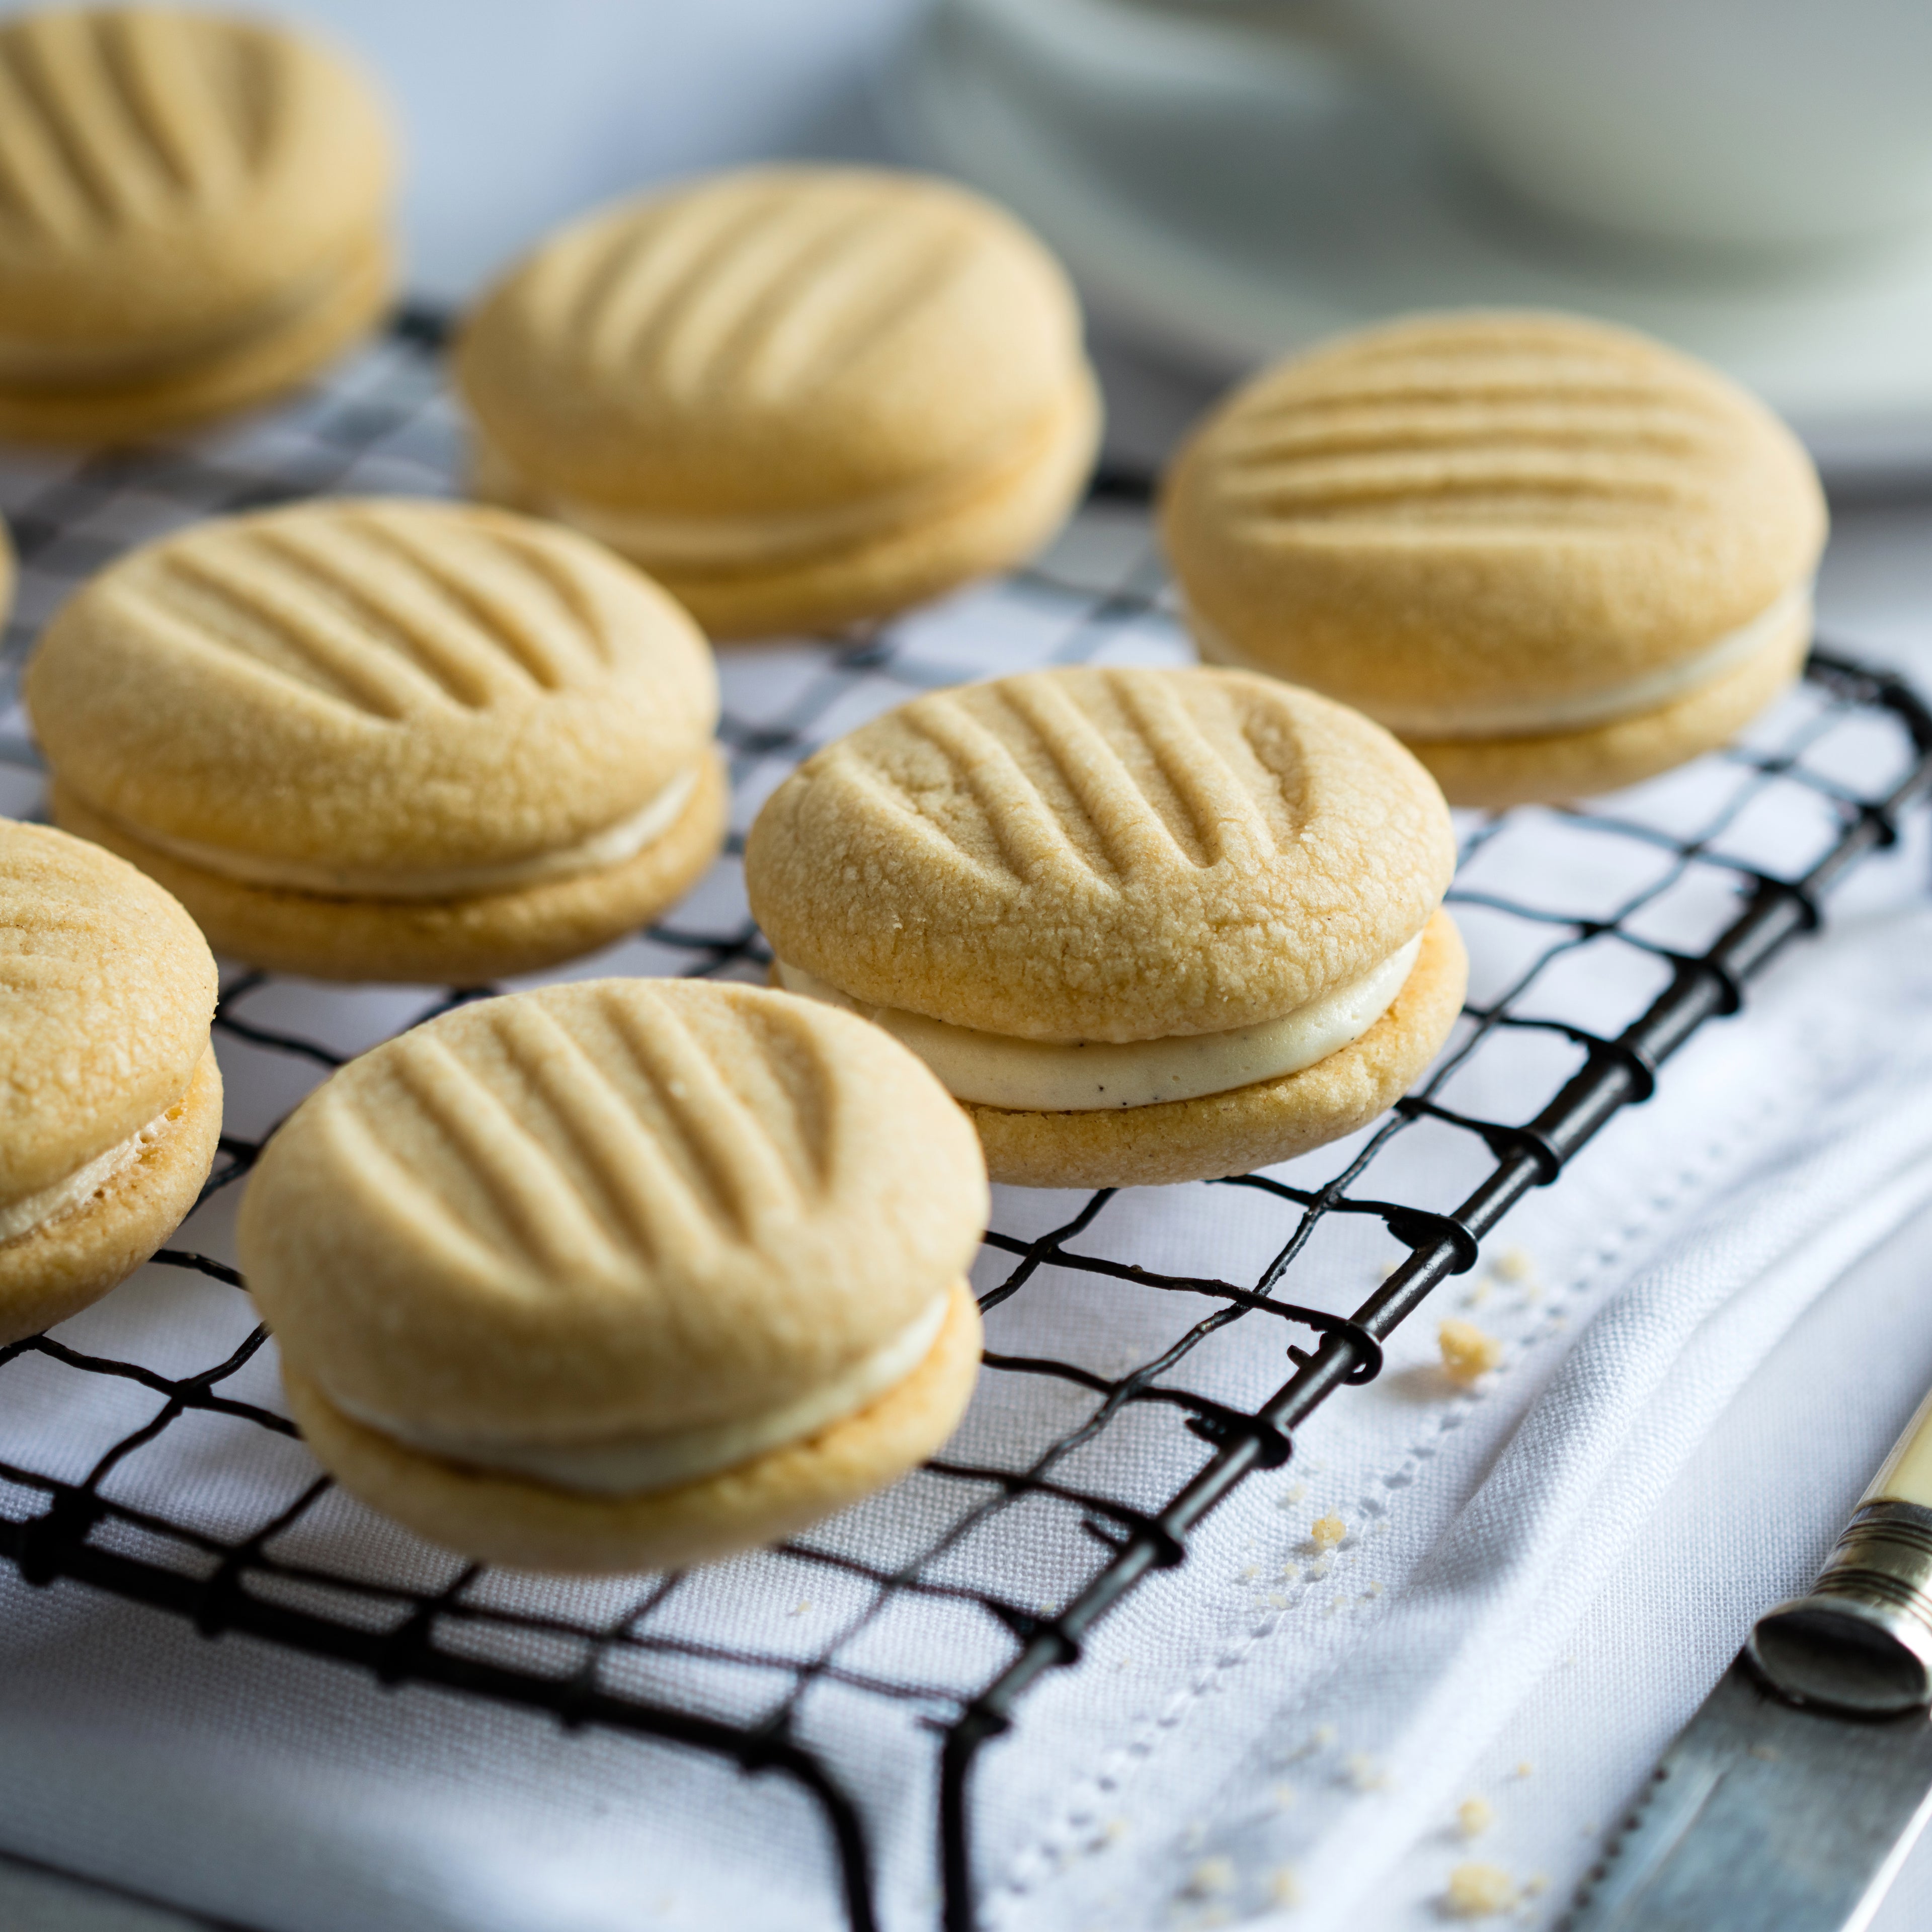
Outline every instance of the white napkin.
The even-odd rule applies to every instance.
[[[1018,1929],[1223,1923],[1300,1899],[1291,1924],[1362,1923],[1396,1862],[1438,1836],[1488,1738],[1556,1658],[1740,1380],[1816,1295],[1932,1189],[1932,917],[1917,910],[1917,853],[1874,862],[1830,935],[1793,950],[1736,1022],[1709,1028],[1666,1070],[1655,1102],[1622,1118],[1395,1338],[1380,1382],[1340,1393],[1301,1431],[1293,1464],[1246,1484],[1197,1534],[1186,1565],[1154,1577],[1096,1630],[1081,1668],[1050,1675],[976,1772],[974,1846],[989,1922]],[[36,1590],[0,1574],[0,1846],[274,1932],[614,1932],[642,1925],[823,1928],[841,1923],[837,1871],[822,1816],[795,1786],[699,1753],[414,1686],[386,1693],[364,1674],[234,1634],[210,1643],[180,1620],[68,1582]],[[766,1713],[843,1628],[836,1665],[800,1697],[795,1732],[856,1799],[871,1838],[883,1918],[896,1932],[934,1920],[936,1739],[928,1725],[1012,1654],[1003,1628],[962,1594],[902,1595],[870,1620],[864,1575],[792,1555],[755,1555],[692,1576],[637,1626],[653,1646],[607,1655],[608,1687],[741,1723]],[[1178,662],[1174,628],[1139,596],[1153,581],[1139,518],[1088,514],[1038,574],[966,596],[908,622],[880,668],[838,670],[815,649],[732,651],[724,676],[738,739],[807,718],[821,740],[930,682],[1062,660]],[[124,1458],[101,1486],[124,1514],[95,1528],[96,1542],[203,1574],[214,1567],[139,1514],[232,1543],[292,1505],[316,1474],[302,1448],[245,1420],[194,1412]],[[1645,886],[1659,889],[1634,928],[1654,946],[1704,943],[1734,907],[1729,874],[1556,814],[1523,813],[1468,867],[1471,892],[1594,917]],[[1251,1282],[1295,1226],[1292,1204],[1242,1186],[1193,1186],[1118,1195],[1068,1246],[1165,1274]],[[1219,1304],[1052,1264],[992,1314],[992,1346],[1115,1376],[1158,1352]],[[443,1590],[461,1568],[332,1492],[266,1546],[287,1574],[249,1586],[296,1607],[388,1629],[404,1616],[396,1588]],[[163,1407],[164,1391],[31,1352],[0,1370],[0,1466],[74,1479]],[[67,1349],[179,1378],[224,1360],[252,1326],[244,1299],[208,1276],[158,1264],[56,1335]],[[649,1579],[572,1584],[492,1572],[454,1599],[434,1639],[449,1651],[568,1676],[585,1655],[571,1628],[614,1621],[644,1598]],[[967,1537],[926,1572],[928,1582],[1042,1610],[1064,1603],[1105,1558],[1067,1504],[1028,1501]],[[1168,1406],[1143,1403],[1055,1470],[1058,1480],[1138,1506],[1159,1504],[1209,1453]],[[1090,1411],[1090,1392],[1048,1376],[991,1372],[949,1459],[1014,1468]],[[422,1010],[421,992],[274,982],[241,1003],[249,1026],[354,1051]],[[1668,976],[1657,956],[1605,936],[1552,962],[1522,1009],[1614,1031]],[[901,1562],[988,1492],[921,1474],[802,1540],[860,1564]],[[1526,1118],[1576,1061],[1556,1036],[1526,1030],[1493,1040],[1440,1096],[1472,1114]],[[1470,1136],[1425,1124],[1393,1141],[1355,1192],[1449,1209],[1489,1166]],[[1283,1292],[1336,1312],[1356,1304],[1402,1251],[1372,1216],[1325,1220]],[[1204,1342],[1168,1379],[1221,1400],[1252,1404],[1286,1376],[1288,1325],[1250,1315]],[[572,971],[687,971],[744,920],[736,864],[728,860],[670,922],[686,944],[637,940]],[[221,1036],[232,1133],[262,1133],[322,1071],[312,1060],[228,1033]],[[1830,808],[1790,784],[1714,836],[1722,850],[1782,869],[1833,836]],[[1486,1000],[1564,932],[1475,903],[1460,912]],[[1656,825],[1705,824],[1741,772],[1715,760],[1633,794],[1618,809]],[[1436,1322],[1458,1313],[1503,1341],[1502,1366],[1462,1393],[1437,1367]],[[1898,746],[1856,722],[1818,742],[1816,769],[1868,784]],[[1067,1221],[1087,1197],[1001,1190],[995,1227],[1026,1238]],[[272,1346],[219,1384],[225,1397],[279,1411]],[[232,1197],[194,1216],[175,1245],[226,1259]],[[349,484],[433,485],[434,450],[350,474]],[[784,766],[776,754],[745,761],[740,828]],[[102,521],[118,542],[177,514],[124,502]],[[1280,1171],[1301,1186],[1326,1180],[1362,1137]],[[0,809],[31,809],[37,780],[0,772]],[[1756,735],[1780,741],[1817,710],[1802,698]],[[37,1514],[40,1492],[0,1482],[0,1511]],[[1347,1535],[1324,1559],[1308,1538],[1333,1514]],[[0,494],[47,488],[44,469],[0,478]],[[984,1292],[1015,1265],[989,1250],[975,1277]]]
[[[1456,1843],[1457,1802],[1473,1793],[1499,1813],[1535,1811],[1540,1792],[1484,1748],[1532,1687],[1578,1645],[1578,1622],[1617,1567],[1629,1563],[1676,1474],[1760,1360],[1817,1295],[1932,1192],[1932,976],[1922,961],[1932,922],[1916,913],[1849,930],[1774,976],[1746,1025],[1708,1033],[1671,1072],[1702,1102],[1626,1117],[1584,1158],[1598,1186],[1628,1189],[1628,1210],[1593,1230],[1574,1226],[1550,1196],[1533,1238],[1549,1292],[1530,1302],[1502,1283],[1473,1316],[1516,1345],[1491,1386],[1366,1426],[1309,1490],[1316,1501],[1365,1528],[1358,1560],[1230,1635],[1227,1649],[1144,1733],[1155,1775],[1130,1751],[1100,1772],[1028,1868],[1008,1922],[1023,1925],[1115,1922],[1116,1904],[1159,1890],[1185,1923],[1220,1923],[1292,1897],[1294,1927],[1437,1924],[1441,1881],[1455,1862],[1492,1858],[1489,1845]],[[1616,1695],[1658,1715],[1636,1747],[1636,1776],[1702,1695],[1751,1619],[1822,1556],[1816,1510],[1802,1510],[1796,1534],[1757,1547],[1722,1543],[1624,1611]],[[1549,1812],[1513,1818],[1508,1877],[1533,1900],[1588,1862],[1578,1814],[1552,1792]],[[1252,1509],[1237,1553],[1268,1572],[1288,1538]],[[1773,1493],[1800,1486],[1812,1472],[1801,1442],[1750,1473]],[[1564,1752],[1589,1759],[1593,1712],[1570,1699]],[[1684,1682],[1675,1658],[1693,1627],[1708,1674]],[[1418,1847],[1410,1881],[1394,1892],[1389,1870]],[[1841,1492],[1826,1543],[1850,1507]],[[1877,1442],[1903,1418],[1894,1402]],[[1340,1402],[1324,1420],[1343,1432]]]

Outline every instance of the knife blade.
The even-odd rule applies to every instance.
[[[1868,1924],[1932,1808],[1932,1396],[1930,1394],[1882,1465],[1808,1594],[1767,1611],[1713,1692],[1666,1754],[1599,1863],[1586,1876],[1558,1932],[1856,1932]]]

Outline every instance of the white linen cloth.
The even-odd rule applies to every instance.
[[[1603,1185],[1617,1164],[1632,1202],[1555,1270],[1561,1291],[1486,1322],[1518,1346],[1495,1386],[1390,1426],[1378,1448],[1402,1459],[1372,1472],[1354,1456],[1332,1500],[1348,1520],[1391,1524],[1410,1562],[1392,1564],[1365,1538],[1360,1569],[1403,1573],[1374,1600],[1326,1582],[1278,1618],[1258,1618],[1190,1688],[1204,1708],[1162,1712],[1184,1735],[1155,1748],[1160,1800],[1140,1814],[1127,1796],[1150,1771],[1078,1808],[1118,1840],[1014,1912],[1016,1924],[1117,1923],[1117,1904],[1156,1889],[1179,1901],[1180,1923],[1244,1918],[1274,1892],[1297,1903],[1284,1928],[1438,1924],[1447,1874],[1464,1859],[1500,1863],[1535,1913],[1559,1905],[1673,1730],[1706,1692],[1757,1611],[1808,1582],[1889,1438],[1924,1393],[1932,1351],[1892,1278],[1888,1306],[1846,1297],[1832,1364],[1850,1438],[1820,1484],[1815,1448],[1796,1432],[1718,1492],[1737,1516],[1706,1507],[1666,1562],[1657,1560],[1655,1521],[1673,1481],[1759,1363],[1824,1291],[1925,1202],[1932,1175],[1932,1097],[1925,1043],[1932,977],[1905,962],[1932,930],[1919,914],[1844,934],[1778,977],[1746,1028],[1707,1035],[1679,1071],[1728,1100],[1676,1135],[1662,1120],[1628,1114],[1586,1159]],[[1551,1687],[1532,1743],[1486,1748],[1534,1686],[1582,1664],[1595,1688]],[[1788,1118],[1761,1078],[1780,1049],[1809,1062],[1806,1105]],[[1888,1010],[1917,1048],[1901,1054],[1855,1018],[1834,1028],[1818,1006],[1841,995],[1852,1008]],[[1466,1796],[1492,1806],[1497,1823],[1466,1842],[1455,1817]],[[1564,1250],[1555,1200],[1536,1246],[1546,1259]],[[1274,1652],[1312,1636],[1325,1654],[1284,1665]],[[1612,1616],[1586,1620],[1608,1583],[1625,1584]],[[1166,1816],[1193,1856],[1185,1866],[1171,1834],[1142,1829]],[[1074,1890],[1089,1916],[1066,1915],[1061,1888]]]
[[[1153,1579],[1096,1630],[1082,1669],[1050,1676],[980,1762],[975,1846],[991,1924],[1017,1928],[1226,1923],[1300,1898],[1288,1924],[1431,1923],[1449,1853],[1441,1834],[1501,1724],[1566,1654],[1732,1391],[1817,1296],[1932,1190],[1932,931],[1918,836],[1841,895],[1834,927],[1768,974],[1741,1021],[1710,1027],[1666,1070],[1656,1102],[1623,1116],[1396,1337],[1379,1382],[1338,1394],[1302,1432],[1290,1467],[1250,1480],[1204,1526],[1184,1568]],[[65,1582],[40,1591],[0,1574],[0,1846],[273,1932],[611,1932],[639,1925],[822,1928],[838,1922],[836,1878],[820,1820],[802,1796],[706,1757],[413,1688],[385,1694],[362,1675],[235,1636],[210,1644],[179,1622]],[[1179,646],[1158,614],[1094,620],[1089,593],[1148,581],[1138,523],[1090,517],[1049,562],[1050,580],[970,593],[910,623],[897,664],[915,682],[1064,658],[1172,662]],[[806,1696],[799,1726],[865,1808],[889,1927],[932,1922],[934,1748],[923,1712],[834,1678]],[[126,1460],[103,1486],[115,1499],[231,1538],[269,1520],[314,1478],[305,1452],[245,1424],[193,1414]],[[1073,1246],[1171,1272],[1252,1280],[1293,1224],[1284,1204],[1245,1189],[1201,1186],[1118,1196]],[[992,1346],[1120,1373],[1198,1319],[1202,1304],[1050,1268],[992,1316]],[[651,1628],[798,1658],[866,1601],[855,1579],[763,1556],[703,1572]],[[29,1354],[0,1372],[0,1462],[76,1477],[160,1404],[152,1390]],[[247,1304],[206,1278],[158,1265],[58,1333],[69,1348],[180,1376],[217,1361],[248,1331]],[[1588,913],[1660,876],[1668,858],[1528,812],[1473,861],[1470,888]],[[980,1613],[900,1604],[842,1653],[850,1672],[970,1688],[1008,1652]],[[1070,1514],[1033,1505],[934,1573],[1044,1607],[1065,1600],[1096,1560]],[[269,1547],[288,1563],[440,1588],[459,1568],[334,1494]],[[1838,1526],[1814,1510],[1768,1558],[1721,1546],[1682,1587],[1703,1605],[1697,1659],[1712,1665],[1764,1597],[1765,1574],[1797,1584]],[[1166,1413],[1139,1408],[1058,1473],[1136,1503],[1162,1497],[1205,1453]],[[1084,1414],[1090,1397],[1057,1382],[992,1374],[952,1456],[1008,1466]],[[252,997],[250,1022],[352,1048],[420,1010],[421,993],[284,983]],[[1643,955],[1602,941],[1561,962],[1528,1008],[1607,1028],[1636,1012],[1664,976]],[[614,1666],[626,1687],[740,1717],[767,1708],[789,1677],[660,1652]],[[1400,1251],[1370,1218],[1330,1220],[1285,1286],[1288,1298],[1346,1309]],[[1469,1112],[1522,1118],[1571,1063],[1528,1034],[1495,1043],[1443,1097]],[[1393,1144],[1367,1191],[1449,1208],[1487,1164],[1460,1136],[1426,1127]],[[827,1526],[821,1546],[876,1557],[932,1535],[963,1496],[924,1478]],[[742,726],[778,724],[823,687],[824,655],[802,649],[728,656],[727,707]],[[1286,1373],[1282,1336],[1250,1317],[1204,1345],[1175,1379],[1222,1398],[1256,1400]],[[232,1132],[262,1132],[320,1070],[224,1036]],[[464,1600],[595,1618],[634,1602],[638,1581],[587,1585],[490,1575]],[[1503,1365],[1474,1392],[1458,1393],[1436,1366],[1437,1319],[1465,1312],[1505,1343]],[[1794,802],[1744,814],[1720,842],[1768,861],[1827,836],[1825,815]],[[1520,924],[1472,907],[1462,914],[1485,998],[1526,956]],[[558,1672],[574,1666],[569,1645],[457,1622],[438,1641]],[[1658,944],[1708,932],[1728,901],[1693,878],[1645,916]],[[1631,813],[1688,823],[1731,781],[1708,766],[1633,796]],[[726,862],[673,923],[724,932],[742,915],[736,867]],[[1063,1222],[1084,1197],[1002,1190],[995,1226],[1022,1234]],[[906,694],[907,682],[850,679],[812,728],[823,736]],[[688,954],[639,941],[574,970],[686,970]],[[232,1196],[202,1211],[177,1245],[226,1256]],[[1648,1598],[1649,1627],[1615,1632],[1626,1656],[1666,1654],[1676,1631]],[[222,1387],[274,1406],[272,1349]],[[766,758],[744,773],[740,825],[782,768]],[[1526,1805],[1496,1798],[1525,1854],[1544,1844]],[[1346,1150],[1326,1150],[1284,1171],[1304,1184],[1334,1172]],[[1309,1531],[1334,1513],[1348,1533],[1324,1561]],[[285,1582],[275,1594],[344,1613],[343,1598]],[[35,781],[16,772],[0,805],[26,809]],[[1802,1456],[1765,1469],[1766,1484],[1801,1480]],[[101,1539],[154,1552],[137,1529],[108,1526]],[[33,1496],[0,1485],[0,1508],[30,1514]],[[1011,1262],[989,1255],[977,1278],[990,1288]]]

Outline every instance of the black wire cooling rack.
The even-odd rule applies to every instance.
[[[0,1405],[27,1368],[128,1384],[152,1405],[73,1474],[56,1455],[0,1462],[0,1551],[34,1585],[68,1579],[188,1619],[208,1637],[232,1630],[360,1668],[386,1684],[419,1684],[720,1756],[748,1772],[780,1772],[816,1799],[831,1835],[844,1914],[856,1932],[878,1924],[874,1863],[865,1804],[814,1743],[800,1712],[820,1686],[916,1714],[935,1742],[944,1925],[964,1932],[975,1922],[973,1768],[1044,1675],[1077,1665],[1087,1633],[1151,1574],[1182,1563],[1193,1528],[1247,1476],[1288,1461],[1294,1430],[1337,1390],[1375,1378],[1385,1340],[1530,1190],[1549,1184],[1613,1114],[1651,1097],[1662,1066],[1707,1019],[1738,1011],[1753,974],[1819,920],[1826,889],[1898,834],[1902,811],[1932,787],[1932,713],[1897,679],[1819,651],[1803,690],[1748,744],[1606,810],[1539,814],[1544,851],[1567,839],[1599,894],[1516,896],[1505,849],[1518,814],[1473,825],[1454,904],[1508,967],[1474,1001],[1444,1060],[1424,1087],[1304,1182],[1259,1175],[1216,1184],[1258,1193],[1277,1221],[1265,1263],[1243,1280],[1156,1271],[1109,1246],[1110,1192],[1079,1198],[1042,1232],[988,1233],[988,1312],[1081,1277],[1167,1297],[1186,1314],[1158,1350],[1114,1372],[1063,1358],[988,1353],[988,1381],[1052,1378],[1076,1406],[1071,1423],[1010,1460],[944,1457],[902,1486],[896,1540],[814,1534],[750,1561],[839,1582],[847,1606],[823,1641],[789,1649],[750,1640],[717,1607],[684,1615],[700,1572],[640,1579],[600,1615],[416,1556],[350,1566],[305,1557],[298,1532],[331,1492],[304,1460],[273,1512],[222,1528],[121,1479],[192,1418],[236,1424],[226,1454],[248,1459],[295,1433],[270,1401],[245,1399],[266,1338],[258,1328],[192,1370],[103,1355],[49,1335],[0,1350]],[[62,461],[0,458],[0,490],[23,571],[0,717],[0,808],[32,811],[38,769],[10,687],[30,639],[58,596],[136,538],[188,520],[333,490],[447,489],[455,442],[437,377],[436,318],[406,314],[386,341],[290,410],[223,437]],[[914,692],[999,667],[912,621],[824,645],[752,718],[728,712],[723,730],[746,813],[784,769],[836,730]],[[1043,640],[1029,662],[1082,662],[1175,643],[1145,532],[1144,480],[1102,474],[1086,518],[1110,526],[1117,567],[1085,580],[1075,566],[1043,566],[1000,586],[1014,622]],[[732,876],[735,843],[722,880],[646,938],[641,966],[695,974],[757,973],[766,959]],[[254,973],[226,980],[216,1025],[224,1051],[286,1063],[290,1099],[349,1051],[282,1023],[280,983]],[[914,1681],[866,1660],[866,1632],[906,1609],[974,1624],[952,1680]],[[1350,1216],[1385,1230],[1400,1264],[1346,1313],[1322,1309],[1316,1233]],[[1378,1192],[1403,1138],[1433,1126],[1474,1150],[1479,1178],[1452,1206]],[[1220,1393],[1201,1345],[1240,1322],[1285,1342],[1292,1371],[1259,1402]],[[240,1287],[196,1234],[256,1156],[260,1135],[227,1136],[203,1205],[159,1264]],[[1564,967],[1609,953],[1641,965],[1624,1024],[1565,1002]],[[1184,1478],[1152,1497],[1100,1478],[1132,1465],[1124,1420],[1131,1415],[1187,1448]],[[1479,1090],[1516,1099],[1478,1112],[1450,1104],[1475,1070],[1527,1034],[1556,1052]],[[1786,871],[1752,842],[1767,806],[1796,804],[1812,833]],[[389,1012],[376,1036],[490,990],[464,987]],[[682,1694],[652,1663],[698,1668],[744,1695]],[[1042,1546],[1056,1553],[1036,1592],[1010,1587]]]

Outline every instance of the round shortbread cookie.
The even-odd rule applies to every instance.
[[[980,1130],[994,1177],[1021,1184],[1113,1186],[1222,1175],[1280,1160],[1353,1130],[1388,1106],[1442,1046],[1458,1010],[1466,970],[1460,943],[1439,906],[1456,856],[1446,807],[1430,776],[1380,727],[1319,696],[1249,672],[1084,668],[1030,673],[916,698],[808,759],[770,798],[746,842],[746,886],[784,982],[831,1005],[853,1004],[929,1059]]]
[[[22,688],[40,744],[64,786],[154,843],[171,838],[265,862],[402,870],[514,864],[587,838],[638,810],[702,755],[717,716],[716,676],[703,638],[682,610],[646,578],[582,536],[507,512],[424,500],[333,499],[200,524],[128,553],[86,584],[56,613],[30,659]]]
[[[312,1382],[295,1371],[284,1373],[290,1409],[314,1453],[353,1496],[418,1534],[477,1560],[554,1573],[602,1574],[686,1566],[782,1540],[888,1485],[945,1444],[966,1408],[979,1373],[982,1328],[977,1306],[963,1282],[950,1290],[947,1323],[920,1367],[873,1402],[804,1440],[766,1451],[734,1468],[663,1491],[623,1498],[570,1494],[548,1486],[487,1473],[418,1453],[341,1414]]]
[[[10,1340],[76,1311],[139,1265],[187,1213],[210,1168],[219,1125],[221,1087],[208,1046],[217,976],[206,944],[181,906],[152,881],[110,854],[58,830],[0,821],[0,1327]]]
[[[1413,318],[1340,338],[1263,373],[1219,406],[1183,449],[1163,488],[1162,534],[1204,656],[1316,686],[1383,721],[1411,743],[1547,740],[1543,767],[1555,765],[1555,743],[1676,705],[1779,642],[1763,635],[1803,604],[1826,532],[1825,505],[1814,468],[1795,437],[1754,398],[1706,366],[1625,329],[1555,314],[1470,312]],[[1553,794],[1595,783],[1588,745]]]
[[[1275,1018],[1362,976],[1420,933],[1446,890],[1455,859],[1448,818],[1435,783],[1387,732],[1341,706],[1267,677],[1226,670],[1075,668],[1024,674],[921,697],[852,732],[808,759],[772,794],[751,831],[745,863],[753,910],[778,956],[857,1000],[1023,1040],[1129,1042],[1230,1030]]]
[[[250,1181],[237,1228],[244,1273],[280,1346],[292,1394],[323,1459],[358,1492],[453,1547],[576,1569],[670,1561],[668,1548],[716,1553],[787,1528],[899,1473],[950,1430],[971,1378],[956,1359],[977,1321],[944,1306],[975,1249],[987,1209],[983,1166],[969,1122],[919,1062],[874,1028],[790,995],[716,982],[605,980],[470,1004],[376,1048],[316,1089],[274,1138]],[[532,1478],[519,1460],[676,1455],[723,1434],[719,1457],[667,1482]],[[781,1441],[758,1440],[758,1430],[868,1376],[888,1357],[890,1381]],[[507,1504],[500,1544],[482,1523],[493,1492]],[[713,1534],[702,1522],[706,1494],[720,1498]]]
[[[414,976],[464,976],[488,960],[545,964],[601,944],[650,917],[692,882],[722,838],[722,804],[710,738],[716,715],[716,678],[705,641],[681,608],[628,566],[578,535],[501,512],[424,502],[343,500],[204,524],[130,554],[92,581],[56,616],[31,659],[22,686],[64,821],[98,837],[176,884],[224,950],[289,969],[341,977],[380,960]]]
[[[1356,1041],[1298,1072],[1201,1098],[1113,1111],[1054,1112],[1002,1109],[966,1102],[986,1153],[990,1178],[998,1182],[1037,1187],[1087,1187],[1170,1184],[1242,1174],[1284,1161],[1352,1132],[1380,1116],[1417,1080],[1442,1047],[1460,1011],[1467,976],[1466,952],[1450,916],[1438,910],[1426,927],[1416,964],[1385,1014]]]
[[[217,14],[139,7],[30,11],[0,25],[0,425],[26,434],[113,435],[230,406],[295,380],[334,352],[380,310],[388,280],[387,226],[395,164],[386,114],[365,78],[328,48],[266,24]]]
[[[456,353],[457,383],[478,428],[477,483],[484,493],[578,524],[651,571],[723,634],[812,626],[879,614],[1018,560],[1048,536],[1075,502],[1098,442],[1099,406],[1072,287],[1053,257],[1008,214],[961,188],[923,176],[857,169],[802,166],[741,170],[597,212],[554,236],[489,293],[466,325]]]

